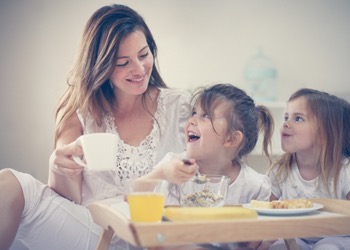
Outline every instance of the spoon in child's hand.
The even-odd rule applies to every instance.
[[[202,175],[198,172],[200,171],[198,169],[195,174],[195,175],[192,180],[196,183],[199,184],[203,184],[207,182],[207,180],[206,175]],[[187,159],[184,159],[182,160],[184,164],[188,165],[192,165],[192,162],[191,161]]]

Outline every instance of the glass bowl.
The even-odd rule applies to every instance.
[[[198,181],[194,178],[186,182],[179,185],[179,198],[180,206],[185,207],[220,207],[224,206],[228,190],[230,179],[228,176],[220,175],[206,174],[204,180],[206,181]]]

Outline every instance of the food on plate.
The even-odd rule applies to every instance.
[[[291,209],[308,208],[312,208],[314,203],[309,200],[305,199],[296,199],[294,200],[283,200],[265,201],[251,200],[250,205],[254,208],[258,208],[277,209]]]
[[[244,219],[257,218],[257,212],[253,210],[241,207],[166,207],[164,213],[165,217],[172,221],[188,221],[211,220],[217,220],[238,219]]]
[[[266,201],[255,200],[251,200],[250,205],[252,206],[250,207],[257,208],[263,208],[272,209],[273,207],[272,202]]]
[[[185,196],[181,198],[181,202],[182,206],[187,207],[213,207],[217,206],[224,201],[224,197],[222,195],[218,194],[215,193],[207,189],[204,189],[204,190],[186,195]]]

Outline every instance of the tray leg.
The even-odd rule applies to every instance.
[[[284,239],[285,244],[288,250],[298,250],[298,248],[295,238],[291,238],[293,239]]]
[[[101,235],[99,240],[98,243],[96,250],[107,250],[109,246],[114,233],[113,229],[109,227],[108,228],[108,229],[103,231],[102,235]]]

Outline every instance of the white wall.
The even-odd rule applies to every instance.
[[[126,4],[140,12],[148,23],[159,46],[159,60],[161,73],[169,86],[193,89],[197,86],[214,82],[231,82],[245,89],[243,71],[247,62],[256,52],[260,45],[266,54],[273,60],[278,70],[279,100],[283,101],[296,89],[302,87],[316,88],[344,96],[350,95],[349,81],[350,77],[350,0],[311,0],[307,1],[281,0],[250,1],[240,0],[180,0],[176,1],[158,0],[125,0],[117,2]],[[9,167],[30,173],[41,180],[46,182],[48,159],[53,149],[54,119],[54,108],[57,100],[64,90],[66,76],[73,61],[83,27],[88,18],[97,8],[113,2],[100,0],[78,1],[62,0],[58,1],[42,0],[5,0],[0,3],[0,168]]]

